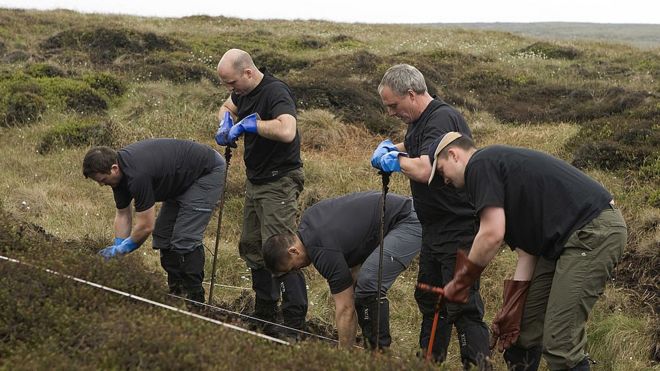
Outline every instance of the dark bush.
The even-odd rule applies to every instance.
[[[508,89],[517,84],[500,71],[489,69],[480,69],[480,70],[467,74],[463,80],[465,87],[471,89],[479,90],[483,92],[487,91],[501,94],[503,89]]]
[[[603,142],[588,143],[583,145],[577,149],[573,156],[573,165],[579,168],[597,168],[607,170],[612,170],[628,168],[637,169],[643,164],[645,159],[652,155],[652,153],[649,148],[643,148],[623,145],[612,141],[601,141]]]
[[[351,36],[343,34],[338,34],[340,35],[336,35],[330,38],[330,41],[334,43],[341,43],[351,42],[355,42],[359,41],[357,40]]]
[[[83,80],[88,83],[90,87],[98,91],[102,92],[111,98],[120,96],[125,93],[127,88],[127,84],[122,80],[114,75],[107,73],[103,72],[101,73],[97,73],[86,75]]]
[[[346,78],[330,78],[319,80],[297,80],[289,83],[298,100],[298,105],[300,109],[323,108],[333,112],[340,112],[341,120],[348,123],[362,123],[371,131],[375,133],[389,134],[398,126],[398,122],[386,116],[383,111],[381,102],[376,92],[376,88],[355,82],[348,82]]]
[[[548,58],[559,59],[567,59],[571,60],[579,57],[581,53],[576,49],[572,47],[558,45],[546,42],[537,42],[517,51],[519,52],[527,53],[531,52],[535,54],[539,54],[544,56]]]
[[[204,65],[178,61],[168,61],[157,64],[145,63],[145,64],[141,71],[142,77],[148,80],[158,80],[165,79],[177,83],[183,83],[198,82],[203,78],[205,78],[215,82],[220,82],[215,72]]]
[[[39,46],[44,50],[50,53],[59,54],[68,49],[85,51],[92,62],[99,64],[108,64],[121,55],[127,53],[142,53],[157,50],[171,51],[178,47],[178,43],[172,39],[152,33],[143,33],[131,30],[114,28],[97,27],[99,28],[70,29],[63,31],[43,41]]]
[[[356,70],[360,73],[367,74],[375,74],[378,66],[382,62],[382,58],[379,57],[365,50],[361,50],[354,53],[350,56],[349,63]]]
[[[25,73],[33,77],[62,77],[67,74],[60,68],[54,65],[45,63],[38,63],[34,64],[31,64],[25,67]]]
[[[46,102],[42,96],[29,92],[19,92],[9,96],[5,116],[5,125],[27,124],[39,120],[42,114],[46,110],[47,106]]]
[[[276,74],[285,73],[292,69],[304,69],[311,63],[302,59],[291,58],[276,52],[263,52],[261,53],[255,53],[254,58],[255,64],[260,67],[266,67],[270,73]]]
[[[66,107],[79,113],[96,113],[107,110],[108,106],[106,100],[96,91],[92,88],[86,87],[86,88],[66,90],[65,92],[64,98]]]
[[[296,39],[294,42],[295,46],[301,49],[319,49],[325,46],[327,42],[319,39],[312,36],[307,35],[303,35],[300,39]]]
[[[2,61],[5,63],[14,63],[26,61],[32,56],[27,52],[22,50],[15,50],[13,51],[8,53],[3,56]]]
[[[36,150],[41,154],[47,154],[56,149],[97,145],[103,145],[112,146],[111,124],[103,122],[93,122],[95,123],[73,121],[58,124],[44,134]]]
[[[176,49],[177,43],[173,40],[168,37],[158,35],[151,32],[149,32],[141,35],[143,47],[148,51],[157,50],[170,51]]]

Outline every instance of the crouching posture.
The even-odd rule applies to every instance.
[[[117,151],[108,147],[95,147],[89,150],[83,161],[83,175],[101,184],[112,187],[117,210],[114,222],[115,244],[99,251],[107,259],[129,253],[138,248],[153,232],[153,248],[160,250],[161,264],[168,275],[169,292],[179,295],[185,293],[190,300],[204,302],[204,291],[202,284],[204,273],[204,258],[203,235],[224,187],[225,160],[219,153],[207,146],[190,141],[170,139],[150,139],[131,144]],[[155,215],[155,202],[163,202],[157,219]],[[135,224],[133,227],[131,201],[135,209]]]
[[[528,149],[503,146],[491,146],[476,150],[471,139],[456,132],[448,132],[430,147],[429,157],[433,160],[433,173],[443,178],[446,184],[465,189],[480,218],[480,227],[468,256],[459,253],[454,278],[444,288],[445,299],[455,302],[467,302],[469,288],[497,253],[503,240],[518,253],[518,261],[513,280],[505,280],[503,306],[493,320],[492,348],[498,343],[511,370],[537,370],[542,353],[550,370],[589,370],[590,366],[585,350],[587,339],[585,326],[588,316],[622,254],[627,238],[627,228],[621,213],[615,206],[610,193],[598,183],[569,164],[546,154]]]
[[[263,246],[263,254],[266,266],[273,273],[283,273],[302,268],[312,264],[327,281],[335,301],[336,311],[335,317],[341,346],[350,347],[354,344],[357,327],[356,322],[360,324],[367,348],[387,348],[391,343],[389,324],[389,304],[386,294],[398,275],[407,268],[414,257],[419,253],[421,246],[421,228],[410,198],[392,194],[387,195],[384,222],[383,262],[382,270],[381,301],[377,301],[382,194],[375,192],[362,192],[322,201],[305,210],[296,233],[277,234],[269,238]],[[379,326],[379,339],[376,339],[376,313],[380,313]]]

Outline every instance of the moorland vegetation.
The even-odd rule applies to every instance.
[[[569,161],[605,185],[613,193],[629,224],[629,241],[623,258],[588,324],[589,352],[603,370],[640,370],[658,367],[660,334],[658,286],[660,274],[660,57],[658,50],[599,42],[532,39],[501,32],[402,25],[343,24],[318,21],[260,21],[200,16],[172,19],[83,14],[67,11],[44,12],[2,9],[0,13],[0,155],[0,254],[160,301],[168,301],[157,253],[146,246],[121,259],[105,263],[95,252],[111,242],[114,211],[111,192],[82,177],[81,159],[90,145],[122,146],[151,136],[191,139],[214,146],[217,108],[227,95],[214,70],[224,51],[235,46],[251,53],[256,62],[289,83],[297,99],[306,183],[300,202],[303,209],[324,198],[361,190],[380,190],[380,178],[367,161],[373,148],[385,137],[401,140],[406,127],[384,114],[376,88],[386,68],[397,63],[412,63],[424,73],[430,90],[464,112],[479,146],[501,143],[539,149]],[[313,369],[403,369],[428,367],[415,358],[420,317],[413,298],[416,263],[400,276],[390,293],[394,357],[336,350],[333,345],[309,340],[290,347],[273,344],[103,292],[27,267],[0,261],[0,369],[40,369],[56,365],[65,369],[114,368]],[[216,280],[226,286],[216,291],[215,303],[236,311],[250,311],[249,275],[237,252],[245,177],[240,144],[230,163]],[[311,269],[306,272],[309,284],[310,327],[327,335],[333,333],[333,303],[325,281]],[[483,275],[482,289],[489,322],[501,304],[502,280],[512,273],[515,256],[505,248]],[[395,174],[391,191],[409,195],[408,181]],[[454,343],[446,367],[454,370],[461,364]],[[208,227],[204,245],[213,247],[216,228]],[[211,276],[211,255],[207,254],[207,277]],[[496,366],[503,367],[501,355],[495,355]]]

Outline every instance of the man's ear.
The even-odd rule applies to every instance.
[[[110,173],[117,173],[120,168],[119,167],[117,163],[116,163],[111,166]]]
[[[297,248],[296,246],[290,246],[287,250],[287,252],[291,255],[296,256],[300,254],[300,252]]]
[[[407,92],[406,91],[408,97],[413,101],[414,101],[416,97],[416,93],[411,89],[408,89]]]

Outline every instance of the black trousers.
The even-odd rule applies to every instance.
[[[471,289],[468,304],[460,304],[444,302],[440,308],[438,324],[433,345],[433,353],[435,360],[441,362],[445,360],[453,325],[457,330],[462,362],[467,367],[474,365],[480,367],[485,364],[485,359],[490,355],[489,346],[489,334],[487,326],[483,320],[484,306],[480,293],[478,280]],[[433,230],[429,231],[425,230],[419,264],[418,282],[424,283],[434,286],[443,287],[453,278],[456,260],[456,253],[459,244],[454,244],[455,248],[448,248],[446,244],[440,249],[433,250],[432,242],[436,234],[443,231]],[[427,349],[430,340],[437,299],[437,295],[416,289],[415,298],[422,316],[419,344],[422,349]],[[461,240],[461,245],[470,246],[473,236],[469,231]]]

